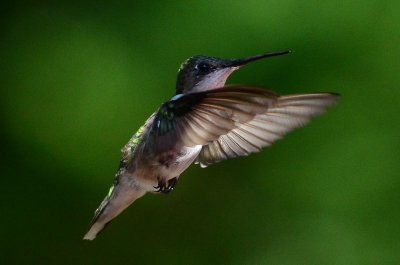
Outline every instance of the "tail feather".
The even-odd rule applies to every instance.
[[[137,187],[132,188],[128,185],[123,185],[123,183],[119,183],[112,186],[108,194],[95,212],[95,214],[89,226],[89,228],[83,239],[87,240],[91,240],[95,239],[98,234],[102,231],[109,222],[117,216],[132,203],[137,199],[143,196],[147,192]]]

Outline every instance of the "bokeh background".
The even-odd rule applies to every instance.
[[[399,109],[400,89],[400,1],[394,1],[198,1],[194,2],[182,1],[84,1],[18,1],[2,4],[1,14],[0,55],[1,179],[0,264],[327,264],[400,264],[400,134]],[[235,73],[228,82],[266,86],[283,94],[322,91],[338,92],[343,96],[339,105],[261,153],[217,164],[204,169],[194,165],[183,174],[177,187],[170,195],[148,195],[139,200],[120,216],[93,242],[85,242],[82,238],[95,209],[106,194],[118,165],[121,147],[156,108],[174,94],[176,73],[181,62],[196,53],[224,57],[240,57],[287,48],[295,50],[291,55],[256,62]]]

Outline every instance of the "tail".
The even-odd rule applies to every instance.
[[[126,183],[122,182],[115,184],[111,187],[109,192],[96,211],[94,216],[89,226],[89,228],[83,239],[87,240],[91,240],[95,239],[98,233],[102,231],[109,222],[117,216],[125,209],[137,199],[143,196],[146,192],[146,191],[137,187],[131,187]]]

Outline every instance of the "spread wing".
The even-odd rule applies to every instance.
[[[154,121],[150,133],[150,137],[152,137],[151,148],[156,151],[166,151],[184,146],[190,147],[198,145],[206,145],[211,144],[222,136],[237,128],[242,124],[251,121],[259,114],[266,113],[269,108],[275,104],[279,96],[272,91],[260,88],[253,87],[233,86],[227,86],[223,88],[196,93],[178,95],[162,105],[154,117]]]
[[[258,151],[262,148],[270,145],[290,131],[296,128],[304,125],[313,117],[325,111],[327,107],[334,105],[340,97],[338,95],[329,93],[318,93],[314,94],[301,94],[276,97],[273,104],[269,104],[267,111],[260,114],[255,115],[253,119],[243,122],[226,134],[222,135],[216,140],[203,147],[196,161],[203,167],[216,162],[239,156],[245,156]]]

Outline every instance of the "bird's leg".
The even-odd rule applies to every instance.
[[[167,188],[167,189],[165,193],[168,193],[172,191],[176,185],[178,180],[177,177],[175,177],[173,178],[169,180],[168,179],[167,185],[168,183]]]
[[[167,181],[164,181],[166,180],[162,178],[158,178],[158,185],[153,188],[157,189],[156,192],[161,192],[166,194],[172,191],[175,186],[176,186],[177,182],[177,178],[175,177]]]
[[[156,192],[162,192],[163,188],[164,190],[165,184],[165,180],[163,178],[159,177],[157,178],[158,180],[158,185],[153,187],[156,189]]]

